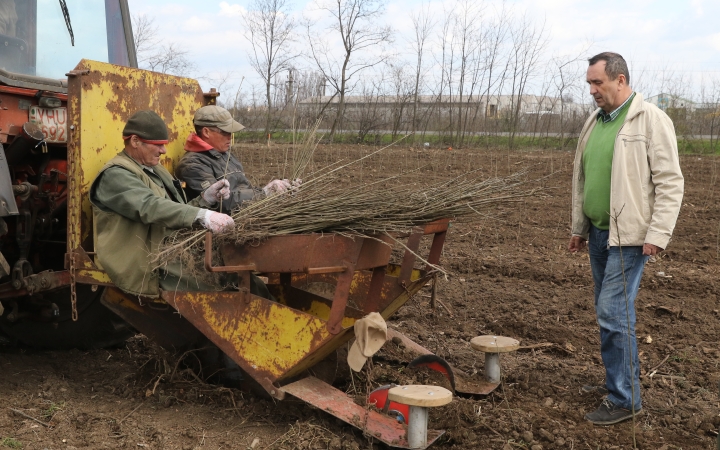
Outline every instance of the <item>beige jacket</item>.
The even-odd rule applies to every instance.
[[[625,120],[616,137],[612,165],[610,204],[611,212],[609,246],[640,246],[647,243],[666,249],[669,242],[679,213],[683,195],[684,181],[679,162],[676,136],[671,118],[654,105],[644,102],[641,94],[637,93],[631,103]],[[583,213],[584,179],[582,156],[591,132],[596,123],[598,109],[587,120],[580,134],[574,163],[572,205],[572,234],[587,239],[591,223]]]

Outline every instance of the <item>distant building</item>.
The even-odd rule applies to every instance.
[[[665,111],[669,108],[683,108],[691,111],[696,109],[696,104],[691,100],[670,94],[665,93],[661,93],[647,98],[646,101],[655,105],[662,110]]]
[[[563,110],[566,114],[585,113],[587,109],[586,105],[565,101],[563,105],[561,98],[557,97],[530,95],[517,96],[503,95],[486,95],[458,96],[422,95],[418,98],[419,108],[424,109],[436,108],[441,111],[456,108],[462,105],[466,108],[474,109],[486,117],[491,118],[501,117],[503,112],[508,112],[518,108],[518,101],[521,115],[559,115]],[[345,96],[345,105],[347,110],[360,109],[372,105],[379,109],[391,110],[413,104],[413,96],[404,96],[380,95],[378,96]],[[298,102],[301,108],[317,105],[338,105],[340,96],[322,96],[307,98]]]

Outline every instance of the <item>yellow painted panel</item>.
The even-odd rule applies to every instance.
[[[386,275],[388,276],[399,277],[401,272],[401,265],[389,264],[386,269]],[[422,277],[421,271],[417,269],[413,269],[410,277],[410,281],[416,281]]]
[[[83,242],[92,230],[91,222],[92,214],[88,194],[91,183],[103,165],[123,149],[122,130],[127,119],[137,111],[150,109],[158,113],[165,121],[168,127],[170,138],[166,154],[161,163],[172,173],[177,162],[183,154],[184,141],[193,130],[192,119],[194,112],[205,103],[201,88],[196,80],[82,59],[69,81],[69,94],[71,106],[71,151],[75,151],[77,170],[74,174],[81,201],[81,226],[72,242]]]
[[[330,312],[330,307],[324,303],[317,301],[313,301],[309,310],[305,311],[306,312],[313,315],[326,321],[329,320]],[[355,319],[350,317],[344,317],[341,323],[343,328],[347,328],[354,325]]]
[[[202,311],[201,315],[219,338],[229,343],[246,362],[256,370],[267,371],[278,377],[285,373],[318,347],[326,339],[331,336],[327,330],[325,321],[277,303],[255,298],[240,312],[236,309],[219,305],[212,293],[194,293],[187,298],[193,305],[195,311]]]
[[[97,281],[98,284],[113,284],[109,277],[107,273],[103,271],[95,269],[85,270],[87,269],[79,269],[76,273],[76,277],[86,277],[93,280]]]

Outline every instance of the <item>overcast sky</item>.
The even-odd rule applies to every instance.
[[[664,75],[684,76],[689,80],[720,78],[720,0],[646,0],[589,2],[576,0],[506,0],[516,14],[525,13],[538,24],[544,23],[549,41],[546,57],[557,55],[576,55],[591,43],[590,49],[583,53],[586,57],[607,49],[623,54],[630,64],[631,75],[641,75],[639,83],[647,89],[657,89],[658,79]],[[201,77],[204,89],[218,83],[215,79],[230,77],[223,90],[234,92],[244,75],[243,89],[262,84],[250,68],[247,56],[248,44],[244,39],[240,17],[250,1],[180,0],[128,0],[133,14],[145,14],[155,19],[162,40],[176,43],[189,51],[189,57],[199,66],[194,77]],[[409,11],[421,7],[421,0],[391,0],[387,5],[386,21],[396,30],[395,49],[411,58],[406,49],[408,33],[412,28]],[[297,16],[312,14],[312,2],[299,1],[293,4]],[[443,1],[426,2],[438,17],[442,17]],[[483,2],[491,11],[497,2]],[[649,96],[658,92],[644,92]]]

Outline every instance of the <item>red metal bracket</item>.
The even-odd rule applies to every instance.
[[[398,423],[396,419],[380,413],[372,409],[367,409],[354,403],[353,399],[349,397],[345,393],[311,376],[281,387],[283,391],[340,419],[392,447],[399,448],[410,448],[407,439],[407,425]],[[433,444],[446,431],[442,430],[427,430],[427,445],[419,448],[426,448]]]
[[[212,266],[212,232],[208,231],[205,237],[205,268],[210,272],[231,272],[252,271],[256,271],[256,264],[250,264],[239,266]]]

